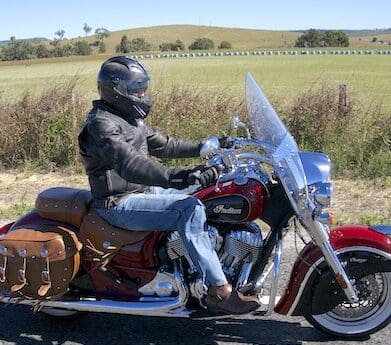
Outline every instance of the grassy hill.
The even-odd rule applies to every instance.
[[[196,38],[206,37],[212,39],[215,43],[216,48],[224,40],[228,41],[233,45],[233,49],[241,49],[250,50],[272,48],[289,48],[294,46],[295,41],[300,34],[296,32],[245,29],[235,28],[227,28],[208,26],[184,25],[166,25],[164,26],[159,26],[131,29],[111,32],[109,37],[105,41],[108,53],[115,51],[115,47],[120,41],[123,35],[126,35],[129,40],[140,37],[143,38],[154,46],[157,51],[161,42],[174,42],[179,39],[188,47]],[[96,40],[95,35],[84,38],[91,43]]]
[[[208,26],[186,25],[164,25],[123,30],[110,32],[110,36],[105,41],[108,54],[113,54],[123,35],[126,35],[129,41],[135,38],[143,38],[154,46],[155,51],[159,51],[159,45],[163,42],[174,42],[179,39],[188,47],[195,39],[203,37],[212,39],[215,43],[216,50],[222,40],[229,41],[232,45],[234,50],[249,50],[276,49],[290,49],[294,48],[295,40],[306,30],[300,31],[281,31],[218,27]],[[391,42],[391,32],[388,30],[345,30],[349,37],[351,49],[389,49]],[[85,37],[81,37],[73,40],[86,39],[90,44],[96,41],[95,35]],[[373,37],[377,37],[377,42],[372,42]]]

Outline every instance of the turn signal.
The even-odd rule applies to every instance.
[[[331,213],[322,213],[317,217],[318,221],[324,224],[330,225],[334,225],[334,215]]]

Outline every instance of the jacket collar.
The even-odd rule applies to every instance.
[[[123,114],[119,111],[103,100],[99,99],[101,100],[94,100],[92,103],[94,109],[99,109],[110,113],[118,116],[122,118],[128,122],[129,123],[134,124],[138,122],[136,120],[131,117]]]

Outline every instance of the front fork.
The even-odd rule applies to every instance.
[[[351,303],[358,302],[358,298],[356,292],[343,267],[332,247],[329,240],[329,235],[327,226],[317,221],[311,221],[310,224],[306,224],[308,230],[311,234],[314,241],[318,245],[322,252],[324,256],[326,261],[333,272],[334,272],[336,279],[343,290],[346,296]]]

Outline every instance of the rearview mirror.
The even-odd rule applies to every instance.
[[[243,123],[240,119],[239,115],[236,112],[232,117],[228,129],[230,136],[241,137],[246,137],[247,139],[251,139],[251,134],[245,123]]]
[[[207,158],[214,154],[221,148],[220,145],[219,141],[217,137],[209,137],[202,145],[200,149],[200,156],[203,158]]]

